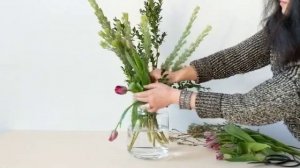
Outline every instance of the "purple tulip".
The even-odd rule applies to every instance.
[[[120,94],[118,95],[123,95],[127,93],[128,90],[127,87],[123,86],[116,86],[115,89],[115,93]]]
[[[118,134],[119,133],[115,130],[114,129],[111,133],[110,137],[109,138],[110,143],[111,142],[115,140],[117,138]]]

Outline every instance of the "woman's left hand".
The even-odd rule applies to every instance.
[[[139,101],[147,103],[147,107],[146,107],[148,112],[155,112],[162,108],[166,107],[171,104],[178,104],[180,94],[180,90],[175,89],[167,85],[160,83],[154,83],[144,86],[147,90],[143,92],[136,93],[134,94],[134,98]]]

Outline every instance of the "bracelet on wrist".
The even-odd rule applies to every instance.
[[[179,101],[179,105],[180,109],[189,109],[190,111],[191,107],[191,99],[193,92],[191,91],[186,90],[182,90],[180,93]]]

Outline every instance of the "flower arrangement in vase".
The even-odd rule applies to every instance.
[[[88,0],[94,10],[102,29],[99,33],[101,40],[100,44],[102,48],[112,51],[118,56],[122,63],[122,69],[125,75],[127,86],[117,86],[114,91],[118,94],[124,94],[128,91],[135,93],[140,92],[145,90],[144,86],[152,82],[150,72],[158,67],[158,61],[160,54],[159,48],[163,42],[166,36],[165,32],[161,33],[159,28],[162,17],[161,15],[163,0],[145,0],[143,9],[140,8],[141,20],[139,25],[132,27],[130,23],[128,13],[123,13],[121,19],[113,18],[113,24],[111,24],[95,0]],[[110,142],[117,138],[118,133],[117,130],[121,125],[124,118],[128,112],[131,112],[131,123],[129,131],[128,151],[138,158],[149,159],[153,159],[160,158],[167,155],[167,145],[169,142],[167,133],[168,129],[168,123],[160,124],[158,119],[159,113],[150,113],[145,109],[140,107],[144,104],[135,100],[123,113],[119,121],[109,137]],[[183,46],[187,43],[187,38],[190,33],[192,25],[197,17],[200,8],[197,6],[194,10],[188,24],[185,29],[173,50],[160,67],[164,72],[169,71],[174,71],[180,69],[186,61],[192,54],[202,41],[208,34],[212,26],[207,26],[187,48],[182,51]],[[179,83],[173,86],[182,88],[186,87],[197,86],[194,82],[187,81]],[[138,141],[148,141],[148,147],[136,146]],[[165,74],[160,82],[169,83]],[[142,134],[146,136],[148,140],[139,140]]]

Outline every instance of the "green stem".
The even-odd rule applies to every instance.
[[[141,131],[134,131],[133,134],[130,144],[128,147],[128,151],[131,151],[136,140],[140,132]]]
[[[168,145],[169,141],[165,135],[164,132],[160,131],[162,132],[158,132],[160,133],[163,140],[166,145],[167,143]]]

